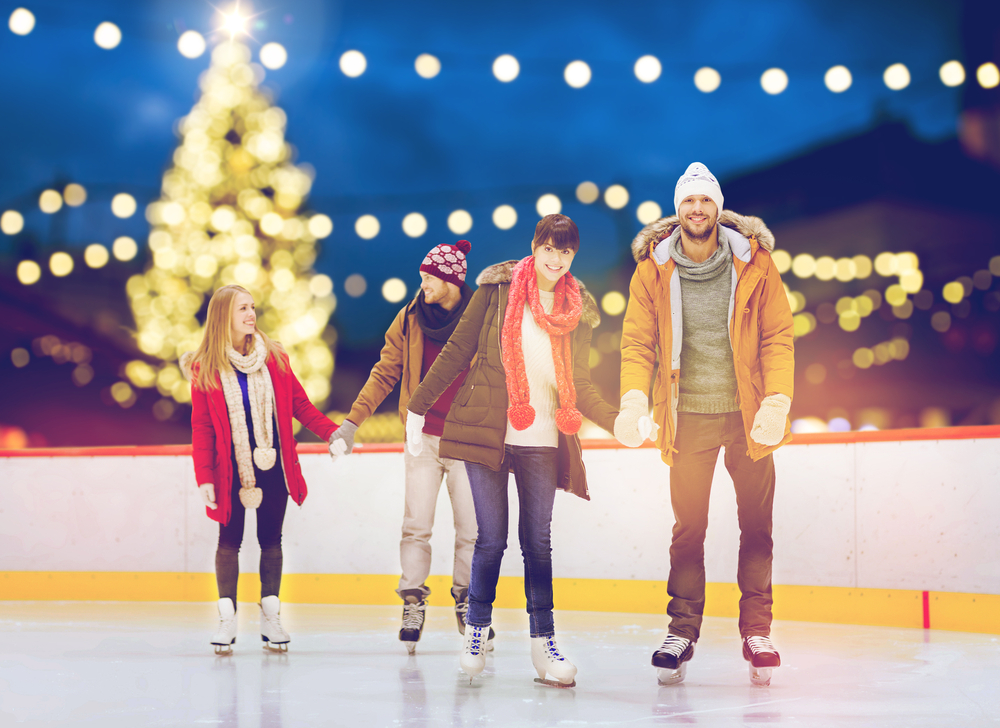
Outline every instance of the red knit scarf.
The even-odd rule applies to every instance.
[[[524,305],[527,300],[536,324],[550,336],[560,406],[556,413],[556,426],[563,434],[576,434],[582,423],[582,415],[575,406],[576,396],[573,374],[571,335],[579,323],[582,310],[582,302],[579,286],[571,274],[567,273],[556,282],[552,314],[546,313],[540,301],[534,257],[528,256],[515,265],[509,291],[501,338],[509,401],[508,418],[514,428],[519,431],[527,428],[534,422],[535,412],[530,403],[530,393],[524,359],[522,340],[522,325]]]

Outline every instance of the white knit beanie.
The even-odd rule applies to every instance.
[[[691,164],[677,182],[674,195],[675,211],[679,212],[679,205],[687,197],[691,195],[704,195],[709,197],[716,203],[719,213],[723,212],[724,198],[719,183],[715,177],[704,164],[696,162]]]

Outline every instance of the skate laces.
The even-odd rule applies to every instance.
[[[403,629],[418,629],[423,625],[424,618],[423,603],[412,604],[408,603],[404,604],[403,617]]]
[[[466,601],[456,603],[455,608],[456,614],[464,620],[467,614],[468,610],[468,602]]]
[[[754,654],[769,653],[776,653],[776,649],[768,636],[750,636],[745,638],[746,645]]]
[[[658,651],[666,653],[678,658],[687,648],[690,644],[690,640],[670,634],[669,633]]]
[[[467,625],[467,650],[470,655],[477,656],[483,653],[484,649],[484,633],[488,631],[489,627],[484,627],[472,625]]]
[[[545,654],[551,659],[557,661],[565,661],[565,658],[561,654],[553,638],[546,638],[545,643]]]

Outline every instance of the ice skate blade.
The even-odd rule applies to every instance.
[[[410,641],[404,641],[404,644],[409,655],[414,655],[416,651],[417,643]]]
[[[657,677],[658,683],[662,686],[668,686],[677,685],[683,682],[686,676],[687,663],[683,662],[677,669],[657,668]]]
[[[563,683],[556,680],[552,680],[543,678],[534,678],[534,682],[545,686],[565,689],[577,687],[575,681],[568,683]]]
[[[766,687],[770,685],[773,668],[768,667],[760,668],[749,665],[749,674],[751,683],[756,686]]]
[[[216,644],[213,643],[214,650],[214,654],[218,656],[227,656],[232,655],[233,652],[232,645]]]
[[[273,643],[262,637],[263,645],[263,649],[270,652],[279,653],[288,653],[288,643]]]

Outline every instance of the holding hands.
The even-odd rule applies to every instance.
[[[639,447],[647,438],[654,441],[659,427],[649,415],[647,395],[639,390],[630,390],[622,396],[620,410],[614,424],[614,435],[622,444],[632,448]]]
[[[334,432],[329,441],[329,450],[331,457],[334,462],[341,456],[351,454],[354,446],[354,436],[359,426],[345,419],[338,429]]]

